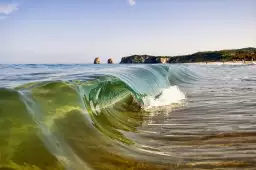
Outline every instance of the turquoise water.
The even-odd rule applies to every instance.
[[[205,169],[255,169],[256,157],[256,65],[212,65],[186,64],[164,65],[120,65],[0,65],[0,169],[75,169],[79,170],[86,169]]]

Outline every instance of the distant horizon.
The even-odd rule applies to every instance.
[[[65,64],[72,63],[83,63],[87,64],[92,63],[95,57],[100,57],[102,62],[106,63],[108,58],[113,58],[114,62],[120,61],[122,57],[134,55],[177,56],[191,54],[203,51],[216,51],[228,49],[235,49],[251,47],[256,47],[256,11],[254,8],[256,5],[256,0],[214,0],[210,1],[194,0],[165,0],[159,1],[137,0],[97,0],[91,1],[75,0],[71,2],[67,0],[59,2],[47,0],[36,2],[32,0],[2,0],[0,3],[0,63],[33,63],[37,64],[42,63],[61,63]]]
[[[73,62],[65,63],[60,63],[62,62],[58,63],[57,62],[55,63],[0,63],[0,65],[3,64],[43,64],[41,65],[46,64],[93,64],[94,60],[94,59],[98,57],[100,60],[102,65],[103,64],[108,64],[107,61],[107,60],[111,58],[112,60],[112,57],[107,57],[106,61],[101,59],[101,56],[94,56],[96,57],[92,58],[92,61],[84,63],[74,63],[76,62],[72,63]],[[175,55],[159,55],[156,57],[176,57],[185,55],[189,55],[194,54],[200,52],[211,52],[215,51],[232,50],[244,49],[251,48],[255,48],[256,50],[256,47],[245,47],[241,48],[225,49],[214,50],[208,51],[210,50],[198,51],[194,52],[185,54]],[[125,56],[121,56],[118,61],[117,63],[117,60],[113,60],[114,64],[120,63],[121,59],[124,57],[128,57],[136,55],[142,55],[155,56],[157,55],[145,54],[130,54],[132,55]]]

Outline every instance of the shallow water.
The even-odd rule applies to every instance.
[[[256,169],[256,65],[218,65],[177,64],[173,65],[0,65],[0,169],[78,169],[168,169]]]

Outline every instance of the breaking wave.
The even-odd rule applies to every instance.
[[[0,133],[1,150],[6,159],[5,163],[12,161],[14,165],[21,162],[44,169],[46,165],[52,169],[56,168],[73,169],[98,169],[98,165],[93,163],[102,160],[108,160],[113,157],[118,160],[118,157],[124,155],[130,155],[134,156],[139,155],[136,147],[141,147],[132,140],[136,135],[137,129],[143,122],[150,109],[180,104],[186,99],[186,95],[182,92],[181,87],[192,82],[197,77],[186,66],[152,65],[138,65],[124,68],[107,68],[100,70],[96,74],[92,72],[82,73],[83,72],[69,74],[55,79],[33,82],[21,85],[15,88],[0,88],[0,105],[1,119],[6,121],[0,121],[0,127],[6,129],[7,133]],[[44,161],[40,161],[40,157],[48,157]]]

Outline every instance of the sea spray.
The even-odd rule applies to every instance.
[[[166,89],[163,89],[162,91],[157,97],[153,96],[148,96],[144,98],[143,99],[144,107],[145,109],[149,109],[153,108],[160,107],[168,106],[172,104],[178,104],[182,102],[186,98],[184,93],[177,87],[179,86],[172,86]]]

